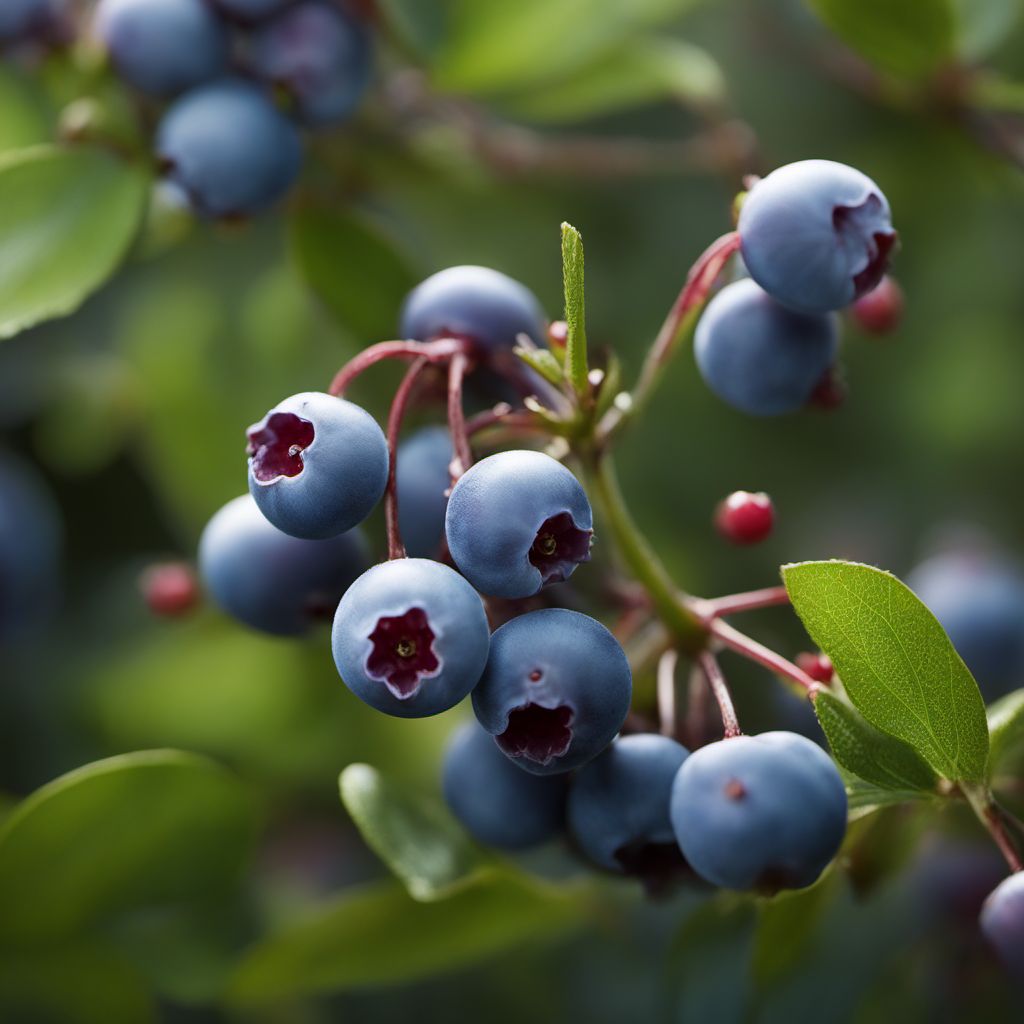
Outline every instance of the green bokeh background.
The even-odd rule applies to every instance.
[[[344,888],[385,875],[337,803],[337,773],[352,761],[368,761],[413,787],[435,791],[439,749],[465,708],[425,721],[388,720],[365,709],[339,684],[324,633],[297,644],[252,636],[208,608],[180,624],[155,621],[138,598],[136,574],[157,557],[191,557],[205,519],[244,488],[243,429],[286,393],[325,386],[334,370],[365,343],[392,335],[404,287],[451,263],[479,263],[503,270],[534,288],[553,317],[560,314],[559,222],[575,223],[586,241],[590,344],[615,348],[630,380],[694,257],[729,225],[736,173],[667,173],[601,181],[526,175],[502,181],[439,135],[403,149],[381,137],[378,105],[336,145],[345,200],[338,213],[348,243],[331,256],[340,289],[379,259],[379,287],[342,321],[308,289],[283,215],[236,227],[197,227],[173,245],[142,246],[115,280],[72,316],[18,335],[0,345],[0,417],[7,445],[36,462],[58,496],[66,532],[64,597],[59,614],[36,637],[3,653],[0,689],[0,790],[14,798],[83,763],[125,751],[167,746],[206,753],[233,768],[258,797],[265,826],[239,894],[221,893],[228,908],[175,930],[149,923],[111,925],[115,946],[138,953],[103,981],[79,962],[63,971],[56,950],[15,974],[91,979],[117,1007],[105,1019],[132,1020],[154,990],[167,1021],[436,1021],[482,1016],[498,1021],[745,1020],[1009,1020],[1004,983],[988,963],[971,920],[923,912],[909,871],[894,866],[925,827],[914,812],[887,812],[870,825],[878,834],[853,867],[857,884],[835,882],[805,949],[797,922],[768,942],[795,955],[746,1017],[741,1002],[752,989],[750,907],[691,893],[648,905],[626,884],[602,889],[599,923],[567,938],[536,936],[497,957],[425,980],[241,1010],[214,1008],[221,966],[270,923],[288,921]],[[888,194],[903,243],[894,268],[908,298],[905,321],[895,336],[877,340],[846,329],[843,355],[852,394],[840,411],[754,421],[724,406],[701,384],[688,351],[680,351],[649,410],[621,442],[620,472],[636,517],[678,579],[692,592],[710,595],[772,584],[781,562],[843,556],[905,573],[949,524],[975,523],[1011,552],[1021,552],[1024,291],[1020,278],[1024,180],[1005,154],[992,152],[948,109],[873,103],[825,68],[839,45],[799,3],[722,1],[697,5],[656,32],[703,46],[724,72],[731,110],[757,133],[753,173],[812,155],[849,162],[873,176]],[[768,490],[778,509],[778,530],[757,549],[730,549],[710,529],[713,504],[737,487]],[[674,104],[657,103],[540,132],[673,139],[701,130],[698,117]],[[786,724],[799,708],[777,702],[778,683],[726,656],[741,715],[758,727]],[[792,614],[779,609],[751,619],[751,632],[790,656],[807,644]],[[1007,74],[1024,73],[1024,34],[1011,29],[987,61]],[[582,33],[588,17],[612,17],[619,5],[549,0]],[[394,375],[384,368],[352,393],[380,416]],[[975,835],[948,812],[926,829]],[[309,197],[332,179],[322,166],[307,171]],[[152,962],[177,964],[177,984],[162,984]],[[72,1005],[40,1019],[81,1020]],[[35,142],[32,124],[11,139]],[[368,527],[382,551],[382,523]]]

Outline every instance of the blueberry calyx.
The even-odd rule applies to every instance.
[[[509,713],[505,730],[495,737],[501,750],[510,757],[523,757],[542,765],[548,765],[556,758],[564,755],[570,747],[573,737],[572,722],[575,714],[569,706],[561,705],[550,708],[530,702],[514,708]]]
[[[888,225],[888,219],[885,207],[878,195],[870,193],[864,201],[857,206],[839,205],[832,210],[832,222],[841,246],[848,251],[856,297],[866,294],[880,282],[888,267],[890,256],[898,240],[898,233]]]
[[[406,700],[417,695],[424,679],[437,675],[440,669],[440,662],[433,648],[435,634],[423,609],[414,606],[400,616],[381,616],[369,638],[373,646],[366,659],[366,670],[368,675],[383,682],[397,699]]]
[[[538,531],[528,554],[529,561],[541,574],[544,585],[565,580],[580,563],[589,560],[593,529],[579,529],[569,512],[562,512],[544,521]]]
[[[268,483],[283,477],[296,477],[303,471],[304,465],[301,453],[313,443],[315,436],[314,426],[311,422],[292,413],[272,412],[264,421],[248,431],[247,455],[251,458],[253,475],[261,483]]]

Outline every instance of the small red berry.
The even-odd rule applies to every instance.
[[[557,350],[564,349],[567,343],[568,327],[566,321],[561,320],[557,320],[550,323],[548,327],[548,340],[551,348]]]
[[[896,281],[885,275],[875,288],[857,300],[850,308],[852,319],[865,332],[878,335],[890,333],[898,327],[902,319],[904,308],[904,298],[902,290]]]
[[[745,491],[736,491],[719,504],[715,514],[715,525],[721,535],[731,542],[737,544],[753,544],[764,540],[772,531],[775,516],[773,503],[768,495],[763,492],[753,493]]]
[[[829,411],[837,408],[844,403],[848,395],[848,388],[843,376],[837,367],[831,367],[815,388],[808,401],[809,406],[823,410]]]
[[[830,658],[822,653],[802,652],[796,656],[796,665],[807,675],[812,679],[823,684],[831,683],[834,673],[834,668]]]
[[[157,563],[144,570],[140,577],[139,586],[147,605],[154,614],[165,617],[174,617],[184,614],[198,604],[200,596],[196,575],[192,567],[183,562]]]

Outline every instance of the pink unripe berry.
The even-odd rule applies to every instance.
[[[196,576],[192,567],[183,562],[156,563],[144,570],[140,577],[139,584],[144,600],[154,614],[164,617],[177,617],[189,611],[199,603],[200,595]]]
[[[565,320],[557,320],[550,323],[548,327],[548,341],[551,348],[555,350],[561,350],[565,348],[567,342],[568,332],[568,326]]]
[[[834,667],[829,657],[823,653],[803,652],[796,656],[796,664],[802,671],[812,679],[823,684],[831,683],[834,673]]]
[[[720,534],[732,543],[745,545],[757,543],[765,539],[772,531],[775,516],[773,503],[768,495],[763,492],[736,491],[719,504],[715,514],[715,525]]]
[[[904,298],[902,290],[896,281],[885,275],[875,288],[854,302],[850,309],[853,320],[865,332],[878,335],[890,333],[898,327],[902,319],[904,307]]]

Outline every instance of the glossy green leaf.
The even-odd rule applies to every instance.
[[[923,77],[937,70],[954,56],[956,23],[950,0],[808,0],[809,4],[830,29],[848,45],[882,70],[910,79]]]
[[[122,755],[81,767],[42,787],[23,802],[0,829],[0,942],[24,944],[72,935],[126,910],[196,899],[219,890],[236,877],[253,838],[255,823],[254,805],[248,792],[234,776],[205,758],[177,751],[158,750]]]
[[[355,987],[396,985],[476,963],[523,943],[549,943],[583,921],[583,906],[578,892],[531,887],[505,879],[496,879],[462,890],[441,901],[426,903],[413,900],[399,885],[383,883],[345,893],[306,919],[297,922],[252,948],[239,967],[228,989],[228,1001],[237,1005],[256,1004],[320,992],[336,992]]]
[[[937,779],[929,765],[907,744],[873,727],[846,701],[828,691],[819,691],[814,702],[815,711],[837,761],[850,772],[883,789],[935,791]]]
[[[393,242],[374,224],[362,217],[334,206],[302,205],[290,221],[291,250],[303,278],[340,326],[365,341],[376,341],[394,335],[399,307],[405,295],[415,283],[415,277]]]
[[[414,899],[424,901],[441,899],[467,884],[493,864],[469,838],[467,834],[437,801],[398,786],[367,764],[352,764],[341,773],[339,784],[342,801],[368,844],[403,883]]]
[[[899,790],[879,787],[847,772],[841,770],[847,794],[848,816],[851,823],[884,808],[923,799],[925,795],[921,790],[915,789]]]
[[[987,713],[990,736],[990,766],[993,774],[997,772],[1002,762],[1015,752],[1024,747],[1024,689],[1018,689],[1005,696],[991,705]]]
[[[566,77],[514,96],[502,103],[502,108],[515,115],[541,122],[576,121],[667,99],[701,107],[721,102],[725,95],[725,78],[717,62],[703,49],[675,38],[640,38],[628,40]]]
[[[70,313],[110,277],[124,256],[139,227],[147,191],[147,176],[139,167],[128,165],[106,152],[88,148],[66,149],[44,147],[10,153],[0,160],[0,195],[4,196],[0,214],[0,337],[7,337],[42,320]]]
[[[566,353],[566,370],[569,381],[578,394],[583,395],[588,389],[588,362],[585,320],[584,256],[581,234],[571,224],[563,223],[561,227],[561,242],[565,319],[567,324]]]
[[[986,776],[988,736],[984,705],[977,685],[936,618],[911,590],[892,575],[869,566],[839,561],[799,563],[782,567],[782,575],[794,607],[814,642],[831,658],[854,706],[874,727],[909,744],[940,775],[952,781],[981,782]]]
[[[0,152],[19,149],[39,145],[48,141],[53,131],[52,116],[45,99],[32,81],[15,69],[12,64],[0,64],[0,111],[4,112],[0,120]]]

